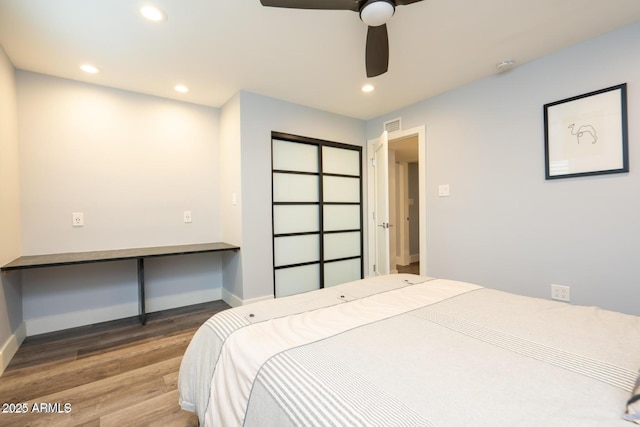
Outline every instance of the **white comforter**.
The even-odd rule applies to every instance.
[[[324,289],[239,307],[224,311],[213,316],[198,329],[184,355],[180,369],[178,387],[180,394],[179,403],[182,409],[198,414],[200,425],[204,425],[204,416],[210,400],[211,380],[223,347],[228,337],[237,331],[247,326],[269,320],[341,304],[384,292],[432,280],[431,277],[406,274],[400,274],[389,276],[379,276],[347,283]]]
[[[367,279],[338,290],[332,301],[326,297],[334,291],[320,292],[321,300],[310,300],[314,293],[307,294],[304,305],[313,306],[312,311],[285,316],[292,308],[271,307],[278,316],[270,316],[258,305],[247,311],[226,310],[225,333],[225,342],[206,357],[218,360],[200,378],[187,378],[196,362],[190,361],[180,375],[181,405],[188,410],[189,384],[209,383],[207,403],[195,405],[205,426],[264,425],[423,425],[428,426],[487,425],[575,426],[629,425],[620,418],[640,365],[640,317],[512,295],[469,284],[437,279],[413,285],[426,279],[390,276],[395,285],[382,285],[382,279]],[[203,354],[212,350],[194,348],[186,353]]]

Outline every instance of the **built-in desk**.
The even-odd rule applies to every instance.
[[[6,274],[14,270],[91,263],[137,259],[139,307],[140,320],[143,325],[146,321],[144,275],[144,258],[183,255],[200,253],[230,251],[237,252],[241,247],[221,242],[209,243],[167,246],[96,251],[22,256],[0,268],[1,272]]]

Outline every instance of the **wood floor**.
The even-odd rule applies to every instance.
[[[415,262],[410,264],[406,266],[397,265],[396,267],[399,273],[420,274],[420,267],[419,262]]]
[[[136,317],[27,338],[0,378],[0,426],[198,426],[196,415],[181,410],[178,404],[177,377],[182,356],[196,329],[212,315],[228,307],[223,301],[214,302],[149,314],[145,326],[140,325]],[[27,404],[28,414],[6,414],[1,410],[13,409],[5,404]],[[33,411],[34,404],[47,404],[56,413],[38,413]]]

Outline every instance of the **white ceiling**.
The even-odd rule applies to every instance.
[[[390,72],[370,80],[377,88],[373,93],[365,94],[359,89],[367,81],[364,65],[366,27],[354,12],[265,8],[255,0],[0,0],[0,43],[16,68],[215,107],[220,107],[240,89],[356,118],[369,119],[496,73],[498,61],[513,58],[520,64],[640,20],[640,0],[427,0],[398,8],[388,27],[390,42]],[[143,20],[137,10],[145,3],[154,3],[168,14],[167,22],[154,23]],[[91,62],[103,71],[96,75],[87,75],[77,68],[83,62]],[[190,92],[182,95],[172,89],[178,82],[190,86]]]

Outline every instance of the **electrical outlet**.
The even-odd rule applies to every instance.
[[[82,227],[84,224],[84,218],[83,213],[72,213],[72,226],[77,227]]]
[[[568,302],[570,301],[570,287],[562,285],[551,284],[551,298],[555,300],[563,301]]]
[[[192,222],[192,218],[191,211],[184,211],[183,215],[184,221],[184,223],[190,223]]]

